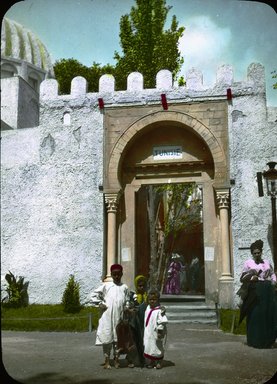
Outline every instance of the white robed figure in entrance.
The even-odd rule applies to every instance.
[[[162,361],[164,357],[164,349],[166,341],[167,331],[166,327],[168,320],[165,314],[165,308],[159,305],[159,299],[160,295],[159,292],[155,290],[153,292],[152,290],[148,292],[148,305],[145,312],[144,325],[144,357],[148,360],[147,368],[155,368],[160,369],[162,366]]]
[[[99,321],[96,336],[96,345],[102,345],[105,359],[104,368],[111,368],[109,361],[110,359],[111,350],[113,349],[114,357],[114,364],[117,369],[119,365],[117,349],[117,335],[116,328],[123,316],[124,309],[129,306],[129,291],[126,284],[121,283],[122,271],[122,266],[119,264],[115,264],[111,266],[111,275],[114,281],[101,284],[101,286],[94,290],[87,301],[98,306],[103,311]]]

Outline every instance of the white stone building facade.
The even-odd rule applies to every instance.
[[[80,283],[82,299],[105,278],[109,278],[109,265],[120,261],[124,267],[124,280],[132,287],[140,257],[135,240],[138,229],[135,224],[135,194],[142,185],[195,182],[203,189],[203,244],[205,275],[205,299],[207,303],[216,302],[225,307],[234,307],[237,303],[236,292],[239,286],[239,277],[244,261],[250,257],[249,245],[260,237],[264,242],[264,256],[272,261],[271,208],[269,196],[258,197],[256,173],[265,170],[267,162],[276,160],[276,134],[277,108],[267,108],[266,101],[264,66],[253,62],[246,70],[245,79],[235,82],[232,68],[228,64],[219,68],[214,86],[206,86],[200,71],[192,68],[186,75],[186,86],[178,87],[173,84],[171,73],[165,69],[157,74],[155,89],[143,89],[143,75],[136,73],[129,74],[127,90],[115,91],[115,79],[109,75],[101,76],[98,93],[88,93],[86,80],[80,77],[73,78],[70,95],[59,95],[57,81],[48,75],[41,83],[37,95],[38,115],[32,112],[37,106],[29,102],[27,90],[31,87],[19,74],[1,79],[3,96],[2,104],[4,125],[1,148],[2,239],[1,266],[2,279],[8,271],[25,277],[29,284],[30,303],[59,303],[70,274]],[[178,145],[182,148],[182,161],[169,160],[165,162],[155,161],[151,151],[153,146]],[[20,87],[21,81],[26,92],[22,94],[12,91]],[[4,57],[0,65],[7,65],[8,58]],[[163,105],[161,95],[165,95],[167,105]],[[13,113],[7,108],[14,104]],[[24,120],[30,125],[18,123]]]

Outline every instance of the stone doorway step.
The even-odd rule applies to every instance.
[[[163,304],[166,308],[166,313],[169,323],[183,323],[190,324],[194,323],[203,324],[211,324],[218,325],[218,316],[217,309],[216,305],[207,305],[205,302],[205,296],[199,295],[161,295],[160,301],[162,306]]]

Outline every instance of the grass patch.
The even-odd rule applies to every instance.
[[[91,329],[96,329],[98,324],[99,314],[98,309],[90,306],[84,307],[77,314],[68,314],[63,311],[63,305],[59,304],[55,305],[46,305],[32,304],[28,306],[18,309],[1,307],[1,330],[24,331],[42,331],[49,332],[53,331],[70,332],[85,332],[89,331],[89,314],[91,314]],[[245,318],[239,326],[238,326],[240,310],[224,309],[220,309],[220,321],[221,319],[220,329],[224,332],[232,332],[232,327],[233,317],[235,314],[235,319],[233,333],[244,335],[246,334],[246,322]]]
[[[239,309],[235,310],[229,309],[220,309],[220,329],[225,332],[232,332],[232,325],[234,320],[233,334],[234,333],[235,334],[246,335],[246,319],[243,320],[240,325],[239,322],[240,311]]]
[[[52,331],[75,332],[87,332],[89,329],[89,314],[91,314],[91,329],[97,329],[99,314],[98,309],[94,307],[84,307],[77,313],[73,314],[65,313],[61,304],[55,305],[43,305],[33,304],[23,308],[9,308],[1,307],[1,330],[24,331],[45,331],[49,332]]]

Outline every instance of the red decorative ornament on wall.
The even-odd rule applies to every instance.
[[[162,104],[164,110],[168,110],[168,106],[166,96],[166,94],[161,94],[161,98]]]
[[[98,98],[98,105],[100,110],[102,110],[104,107],[104,103],[103,98]]]
[[[233,96],[232,97],[232,92],[231,88],[228,88],[227,91],[227,100],[230,101],[231,101]]]

